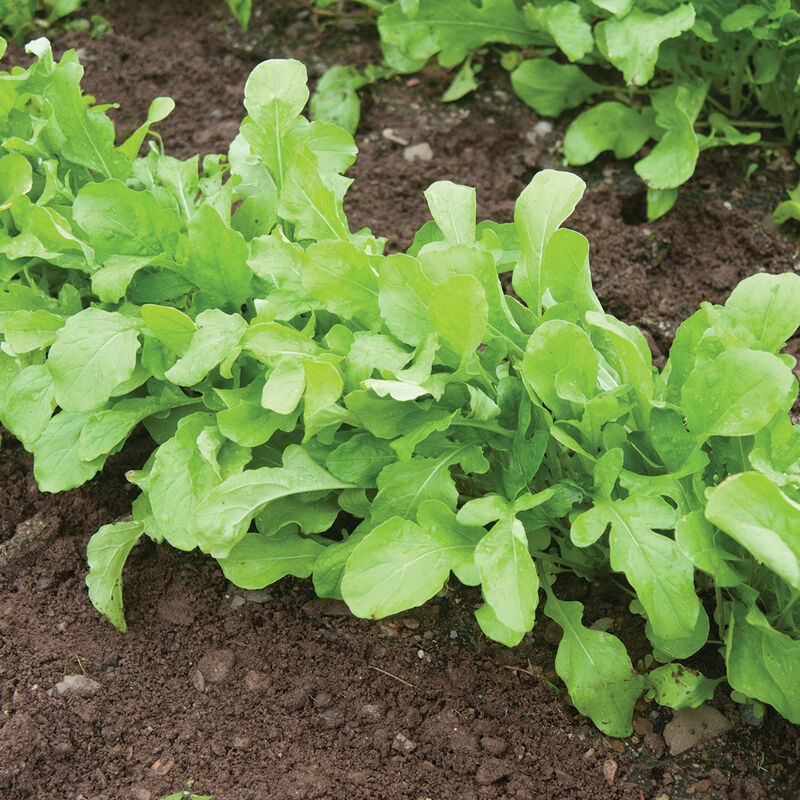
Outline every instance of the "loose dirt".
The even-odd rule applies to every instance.
[[[672,713],[642,700],[629,740],[608,741],[573,710],[553,669],[558,627],[542,623],[517,649],[507,650],[482,638],[471,614],[480,597],[461,588],[412,613],[376,624],[353,619],[338,604],[316,600],[308,583],[287,580],[261,593],[236,590],[208,558],[147,543],[135,548],[124,575],[128,634],[119,634],[92,609],[84,588],[86,541],[98,527],[129,512],[132,493],[123,472],[143,463],[152,444],[138,437],[88,486],[57,496],[39,494],[28,455],[6,434],[0,459],[0,556],[0,796],[5,800],[42,798],[151,800],[187,788],[218,800],[298,798],[409,800],[582,798],[751,800],[800,797],[798,730],[770,711],[761,727],[750,726],[721,690],[714,704],[733,726],[718,738],[671,757],[662,735]],[[584,173],[591,188],[568,224],[589,237],[596,290],[609,311],[646,330],[657,360],[665,356],[676,326],[704,300],[720,302],[741,278],[758,271],[779,272],[798,268],[796,243],[773,228],[768,213],[795,178],[783,153],[707,153],[672,213],[653,223],[645,222],[643,193],[628,163],[600,162]],[[344,32],[300,2],[255,2],[254,23],[245,35],[233,25],[221,0],[117,1],[88,7],[109,17],[115,32],[95,41],[80,32],[54,37],[55,51],[78,47],[86,69],[85,89],[101,102],[120,102],[113,114],[121,138],[140,123],[153,96],[167,94],[179,105],[159,130],[168,153],[179,156],[224,151],[239,127],[244,80],[264,57],[302,58],[315,79],[331,64],[378,62],[381,53],[372,28],[355,15]],[[456,106],[438,103],[450,76],[430,68],[418,80],[396,79],[364,90],[364,115],[355,139],[361,151],[346,204],[353,230],[368,225],[395,249],[405,248],[428,215],[421,191],[436,179],[449,179],[477,186],[479,217],[509,221],[517,195],[538,168],[560,166],[559,136],[512,96],[504,73],[489,62],[484,87]],[[641,632],[612,588],[573,581],[562,588],[626,641],[636,659],[649,651]],[[431,160],[408,161],[398,139],[430,146]],[[722,673],[718,655],[708,647],[698,661],[712,677]],[[4,66],[28,61],[18,47],[11,47]],[[750,164],[759,166],[746,185],[742,177]]]

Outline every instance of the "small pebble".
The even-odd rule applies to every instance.
[[[618,770],[618,766],[617,762],[609,758],[604,761],[603,766],[603,773],[605,778],[609,784],[613,784]]]
[[[409,140],[396,133],[393,128],[385,128],[382,132],[382,137],[387,140],[399,145],[403,146],[407,146],[409,144]]]
[[[407,162],[422,161],[429,162],[433,160],[433,151],[429,143],[425,142],[422,142],[417,144],[405,147],[403,151],[403,157]]]
[[[408,618],[404,618],[403,623],[406,628],[411,630],[415,630],[419,628],[419,621],[411,617],[406,617]]]
[[[458,638],[458,634],[456,630],[451,630],[449,634],[449,636],[451,640],[455,640]]]
[[[245,688],[251,692],[261,692],[265,691],[268,685],[268,679],[264,674],[254,670],[249,670],[246,674],[244,680]]]
[[[82,695],[93,695],[101,688],[99,683],[84,675],[80,674],[65,675],[63,679],[56,684],[55,688],[59,695],[71,694]]]
[[[272,600],[272,595],[264,590],[248,590],[243,593],[247,601],[259,604],[264,604]]]
[[[242,607],[246,603],[245,598],[237,594],[232,598],[231,603],[231,608],[236,609]]]
[[[232,744],[233,748],[237,750],[244,751],[249,750],[252,746],[252,740],[249,736],[243,735],[235,735],[232,740]]]
[[[379,706],[375,704],[366,704],[362,706],[361,711],[361,715],[369,719],[376,720],[380,719],[382,716],[381,710]]]
[[[167,756],[159,759],[151,765],[150,770],[155,774],[162,777],[168,774],[173,767],[175,762],[174,758]]]
[[[326,692],[319,692],[315,697],[313,701],[315,707],[319,709],[325,709],[330,707],[332,703],[332,697],[330,693]]]
[[[190,674],[190,679],[193,687],[199,692],[205,692],[206,686],[206,682],[204,677],[202,673],[199,669],[193,669]]]
[[[134,800],[152,800],[152,794],[149,790],[142,786],[136,786],[131,789],[131,795]]]
[[[392,748],[399,752],[407,754],[415,750],[417,746],[415,742],[411,740],[401,733],[398,733],[392,743]]]

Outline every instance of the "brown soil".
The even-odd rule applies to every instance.
[[[405,617],[374,625],[343,615],[338,605],[315,600],[308,582],[285,581],[261,594],[234,590],[209,559],[149,544],[135,548],[124,575],[129,633],[119,634],[90,607],[84,584],[86,540],[99,526],[129,512],[131,493],[123,471],[145,461],[147,439],[134,440],[90,485],[59,496],[41,495],[34,485],[28,455],[6,436],[0,466],[0,543],[29,542],[34,531],[46,548],[11,560],[9,547],[0,553],[10,564],[0,574],[0,798],[146,799],[185,789],[220,798],[354,798],[461,800],[465,798],[708,798],[714,800],[800,797],[798,730],[770,711],[761,729],[746,725],[738,709],[719,690],[716,705],[734,724],[726,735],[675,758],[666,754],[662,732],[671,712],[641,702],[633,738],[607,741],[571,708],[553,671],[556,631],[544,624],[512,652],[482,638],[471,614],[477,596],[457,591]],[[769,212],[794,178],[780,153],[761,164],[746,189],[741,176],[757,152],[707,153],[672,213],[652,224],[644,220],[643,197],[629,164],[599,163],[583,173],[592,188],[569,224],[589,237],[597,291],[608,310],[650,333],[655,356],[665,355],[675,328],[703,299],[720,302],[740,279],[759,270],[777,272],[798,268],[796,246],[769,224]],[[55,39],[55,51],[78,47],[86,68],[85,88],[101,102],[121,102],[113,114],[121,136],[138,125],[154,95],[169,94],[179,107],[159,128],[168,152],[180,156],[225,150],[239,123],[244,80],[261,58],[295,56],[306,62],[313,77],[332,64],[377,62],[380,53],[372,28],[355,19],[349,32],[327,25],[301,2],[257,2],[254,23],[246,35],[235,29],[221,0],[119,0],[90,9],[108,16],[116,31],[96,42],[77,32]],[[449,76],[427,69],[419,82],[396,80],[365,89],[364,116],[356,138],[361,152],[346,205],[352,224],[388,236],[390,249],[404,248],[428,216],[421,192],[432,181],[445,178],[477,186],[480,217],[509,221],[516,197],[537,168],[559,165],[558,131],[535,133],[538,117],[514,98],[501,71],[489,64],[485,86],[457,106],[437,102]],[[605,587],[567,586],[598,617],[608,617],[638,658],[647,652],[640,631],[631,625],[625,604]],[[429,142],[434,159],[408,163],[400,146],[383,135],[387,128],[412,143]],[[65,675],[84,675],[97,682],[61,696],[55,686]],[[716,653],[704,653],[707,673],[721,674]],[[28,60],[17,47],[11,47],[4,66]]]

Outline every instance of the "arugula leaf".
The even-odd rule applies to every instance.
[[[483,594],[500,623],[515,631],[529,631],[533,626],[538,597],[539,579],[532,559],[528,551],[528,544],[524,528],[519,520],[507,517],[499,520],[475,547],[475,561],[480,573]]]
[[[125,632],[127,628],[123,610],[122,587],[122,570],[128,555],[143,533],[143,525],[138,522],[119,522],[101,527],[92,537],[87,548],[87,558],[90,568],[86,581],[90,598],[95,607],[111,621],[120,631]]]
[[[796,674],[800,664],[800,642],[774,629],[755,606],[748,608],[739,603],[735,603],[726,641],[726,664],[728,681],[735,690],[767,702],[776,708],[780,714],[794,724],[800,723],[800,694],[797,690]]]
[[[611,634],[582,626],[583,604],[558,600],[552,592],[548,591],[544,612],[561,627],[564,633],[558,648],[555,665],[556,671],[566,684],[576,708],[583,714],[589,716],[598,728],[608,735],[622,737],[631,735],[634,704],[643,691],[644,678],[636,674],[622,642]]]
[[[794,587],[800,590],[800,506],[785,495],[765,476],[757,472],[748,472],[730,477],[718,485],[711,494],[705,509],[705,517],[746,548],[751,554]]]
[[[231,550],[228,556],[219,559],[220,567],[227,578],[238,586],[247,589],[261,589],[288,575],[304,578],[311,576],[317,556],[326,549],[323,545],[312,539],[301,536],[290,530],[285,530],[270,536],[253,533],[246,534]]]
[[[64,411],[79,412],[97,409],[107,402],[118,386],[130,378],[133,374],[140,345],[135,321],[116,312],[109,312],[90,307],[71,317],[58,331],[47,360],[47,367],[52,377],[56,401]]]

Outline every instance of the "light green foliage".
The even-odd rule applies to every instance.
[[[55,25],[67,30],[76,29],[85,30],[91,28],[92,38],[96,38],[110,28],[107,21],[99,15],[92,15],[89,20],[79,19],[62,23],[62,20],[75,12],[86,4],[86,0],[0,0],[0,36],[11,36],[21,43],[34,29],[48,29]]]
[[[564,630],[555,665],[577,708],[611,736],[629,734],[634,703],[644,690],[675,708],[702,702],[717,684],[673,663],[640,676],[616,636],[592,626],[591,609],[560,598],[559,573],[572,570],[583,579],[610,573],[630,585],[646,636],[660,660],[689,658],[713,636],[723,642],[731,686],[796,721],[800,716],[797,680],[800,639],[800,437],[787,414],[798,391],[790,357],[779,353],[800,322],[800,277],[759,274],[746,280],[721,307],[707,304],[681,326],[663,372],[655,369],[643,333],[604,313],[591,287],[586,239],[561,226],[580,199],[584,184],[574,175],[545,170],[521,193],[512,225],[476,224],[475,190],[439,181],[425,192],[433,218],[407,253],[385,256],[379,237],[349,230],[342,203],[355,148],[347,132],[300,115],[308,97],[303,66],[295,61],[264,62],[246,82],[247,116],[228,156],[178,162],[152,145],[144,158],[114,143],[113,125],[82,98],[74,53],[55,63],[45,42],[38,41],[38,61],[14,75],[0,73],[0,171],[9,181],[0,215],[0,419],[34,455],[34,473],[43,491],[64,491],[91,479],[141,422],[158,446],[130,479],[142,492],[133,502],[133,520],[103,527],[89,543],[89,593],[97,608],[124,630],[122,569],[139,537],[213,555],[231,582],[258,589],[288,575],[312,578],[320,595],[344,599],[356,614],[375,619],[421,605],[451,581],[479,587],[484,601],[475,615],[484,634],[513,647],[535,626],[543,590],[546,614]],[[498,274],[510,270],[520,301],[503,294]],[[696,585],[716,600],[714,634]],[[544,26],[572,13],[560,3],[540,15]],[[64,147],[66,123],[85,134],[80,147]],[[355,530],[340,531],[341,510],[356,518]],[[626,147],[603,133],[590,146]],[[484,18],[477,5],[459,24]]]
[[[443,68],[461,65],[443,99],[452,100],[477,87],[475,76],[488,45],[501,46],[501,64],[509,70],[512,87],[523,100],[543,116],[558,116],[565,110],[593,101],[567,128],[564,151],[569,164],[587,164],[607,149],[618,158],[632,158],[652,139],[656,146],[634,166],[648,187],[647,211],[651,220],[667,212],[677,200],[677,188],[693,175],[699,152],[710,147],[757,143],[761,137],[760,125],[765,116],[777,119],[790,146],[800,130],[800,96],[796,90],[800,71],[800,18],[794,5],[787,0],[743,4],[728,0],[659,3],[642,0],[544,0],[360,0],[362,5],[378,11],[378,24],[386,66],[398,72],[414,72],[435,57]],[[335,67],[323,82],[343,86],[339,113],[355,119],[357,103],[349,82],[363,80],[349,67]],[[800,217],[797,199],[794,195],[776,210],[777,223]],[[328,0],[316,0],[318,5],[329,5]]]
[[[701,673],[676,663],[670,663],[654,669],[645,676],[645,685],[648,691],[648,697],[656,700],[659,704],[671,707],[676,710],[683,708],[696,708],[708,700],[712,700],[716,687],[723,679],[712,680],[707,678]]]

